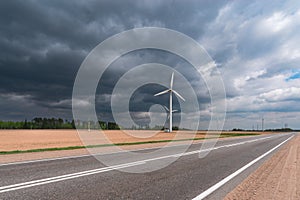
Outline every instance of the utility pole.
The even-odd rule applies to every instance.
[[[264,118],[262,118],[262,131],[264,131]]]

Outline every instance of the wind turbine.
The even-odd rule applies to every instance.
[[[167,93],[169,93],[170,97],[169,95],[169,108],[168,110],[165,106],[166,109],[169,113],[169,132],[172,132],[172,113],[178,110],[173,110],[172,107],[172,95],[173,93],[177,96],[184,101],[186,100],[179,94],[179,93],[174,90],[173,89],[174,72],[173,71],[171,78],[170,84],[170,88],[161,92],[158,93],[153,96],[157,96]]]

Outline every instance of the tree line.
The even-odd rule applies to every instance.
[[[114,122],[108,122],[100,121],[96,122],[88,121],[83,121],[77,120],[76,122],[73,120],[68,120],[66,119],[64,120],[60,118],[43,118],[37,117],[28,122],[27,120],[21,121],[0,121],[0,129],[77,129],[75,128],[84,129],[98,129],[99,127],[104,130],[118,130],[120,129],[119,125]]]
[[[30,121],[26,120],[22,121],[0,121],[0,129],[77,129],[91,129],[114,130],[120,130],[121,128],[118,124],[114,122],[98,121],[96,122],[92,121],[70,120],[59,118],[46,118],[36,117]],[[131,128],[122,127],[122,129],[141,130],[165,130],[164,126],[160,126],[156,125],[155,127],[149,127],[149,125],[143,126],[134,126],[130,127]],[[179,127],[175,126],[173,126],[173,130],[179,130]]]
[[[269,132],[287,132],[296,131],[298,130],[294,130],[290,128],[280,128],[276,129],[267,129],[263,130],[264,131]],[[262,130],[248,130],[238,128],[234,128],[234,129],[231,130],[234,131],[262,131]]]

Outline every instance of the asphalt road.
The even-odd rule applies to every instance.
[[[282,134],[271,136],[259,136],[218,141],[214,148],[203,158],[199,158],[199,149],[203,143],[192,144],[184,154],[179,153],[187,146],[180,145],[172,147],[166,148],[162,151],[154,151],[158,149],[149,149],[136,151],[134,156],[129,156],[125,153],[118,153],[102,155],[97,156],[98,159],[110,162],[110,166],[107,167],[92,156],[79,157],[64,159],[17,164],[0,165],[0,199],[120,199],[193,199],[222,180],[257,158],[283,142],[294,134]],[[243,180],[243,178],[261,164],[263,160],[279,149],[277,149],[243,172],[206,197],[210,199],[220,199],[236,185]],[[159,168],[166,165],[167,167]]]

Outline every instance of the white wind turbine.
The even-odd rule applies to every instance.
[[[173,85],[174,73],[173,71],[171,78],[170,84],[170,88],[154,95],[154,96],[158,96],[166,93],[169,93],[170,97],[169,98],[169,109],[165,107],[166,109],[169,113],[169,132],[172,132],[172,113],[178,110],[173,110],[172,107],[172,95],[173,93],[177,96],[184,101],[186,100],[179,94],[179,93],[174,90],[173,89]]]

